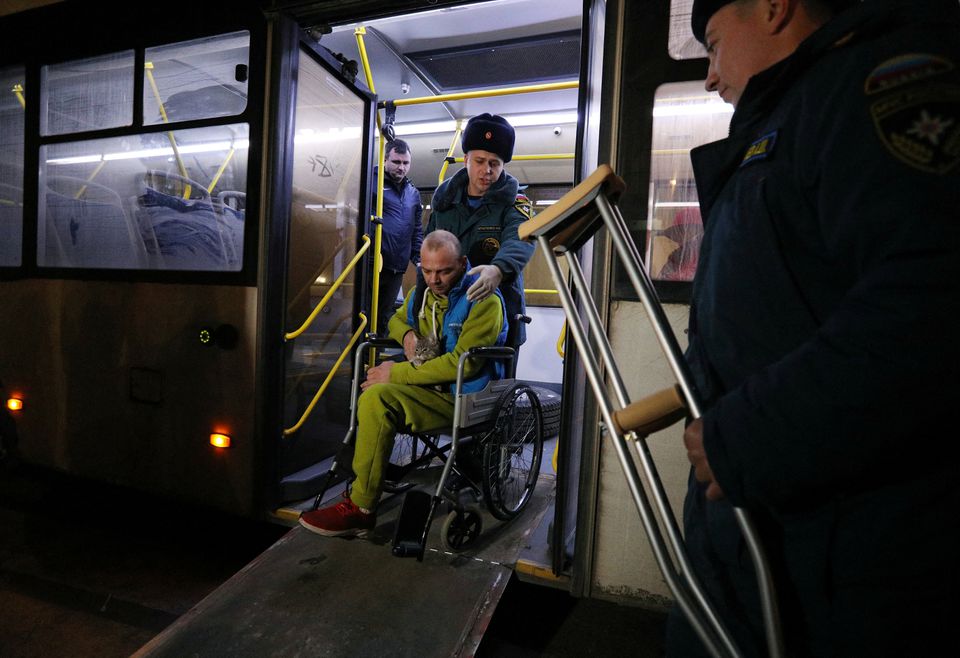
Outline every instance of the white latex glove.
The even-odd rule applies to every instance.
[[[468,288],[467,295],[469,301],[474,302],[481,301],[493,293],[499,285],[503,277],[501,270],[496,265],[478,265],[467,272],[468,275],[478,275],[477,280]]]

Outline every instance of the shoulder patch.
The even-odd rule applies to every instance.
[[[899,86],[934,76],[952,70],[954,66],[953,62],[941,56],[930,54],[915,53],[902,55],[885,61],[871,71],[864,83],[864,90],[867,95],[879,93]]]
[[[875,101],[870,108],[875,127],[882,142],[889,152],[907,165],[930,173],[945,174],[960,162],[960,86],[952,84],[927,84],[917,87],[909,87],[889,94]]]
[[[517,194],[514,207],[522,213],[527,219],[531,219],[533,216],[532,204],[529,198],[522,194]]]

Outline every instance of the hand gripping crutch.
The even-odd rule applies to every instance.
[[[659,566],[679,606],[711,654],[719,658],[742,655],[705,594],[691,566],[679,528],[645,440],[648,434],[666,427],[688,415],[695,419],[703,415],[686,363],[634,243],[616,203],[626,185],[608,165],[603,165],[549,208],[519,227],[520,238],[537,241],[546,256],[568,323],[604,421],[620,461]],[[595,232],[606,226],[631,282],[643,303],[678,385],[631,404],[594,301],[575,254]],[[736,519],[750,551],[757,577],[769,654],[773,658],[781,658],[784,652],[771,573],[751,519],[742,508],[734,508]],[[590,343],[570,292],[577,289],[597,348]],[[617,404],[610,400],[601,376],[601,361],[606,369]],[[633,443],[644,475],[642,482],[626,445]],[[569,288],[557,261],[560,256],[566,257],[571,279]],[[652,494],[654,509],[642,485],[644,481]]]

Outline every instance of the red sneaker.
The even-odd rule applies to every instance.
[[[364,536],[375,527],[376,516],[374,512],[366,513],[360,510],[348,497],[345,500],[329,507],[302,513],[299,521],[300,525],[312,532],[326,536]]]

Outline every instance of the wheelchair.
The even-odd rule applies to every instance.
[[[506,522],[518,516],[531,500],[538,480],[543,450],[544,419],[539,398],[533,387],[515,379],[517,347],[520,322],[529,323],[530,317],[518,315],[509,325],[506,347],[475,347],[462,354],[458,364],[452,426],[424,433],[398,432],[386,471],[384,495],[404,495],[392,543],[392,554],[398,557],[415,557],[422,560],[432,522],[441,504],[446,503],[448,510],[440,532],[441,545],[446,551],[457,552],[469,549],[482,534],[483,518],[478,505],[479,500],[495,519]],[[371,335],[356,348],[350,400],[350,424],[342,445],[313,503],[313,510],[317,508],[336,474],[341,457],[350,454],[357,429],[357,407],[361,381],[371,354],[402,349],[395,341]],[[501,359],[505,365],[505,377],[489,381],[483,391],[462,393],[465,362],[470,359]],[[442,465],[441,474],[432,495],[418,486],[425,477]]]

